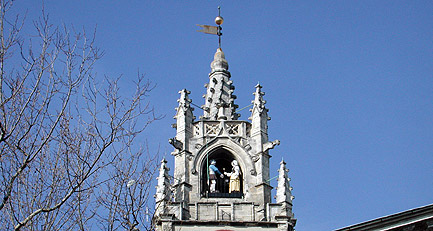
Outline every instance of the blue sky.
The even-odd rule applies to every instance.
[[[294,196],[294,212],[298,222],[297,231],[330,230],[420,206],[432,203],[433,165],[433,1],[412,1],[388,0],[342,1],[147,1],[45,0],[45,8],[53,23],[72,25],[78,29],[83,28],[90,32],[97,26],[97,43],[105,52],[105,57],[94,67],[99,77],[121,75],[125,86],[136,76],[138,69],[157,85],[150,98],[158,113],[167,116],[154,124],[144,133],[153,150],[167,153],[169,163],[174,161],[170,154],[172,149],[167,140],[175,135],[175,130],[171,128],[179,90],[186,88],[192,91],[191,96],[194,104],[203,105],[204,84],[208,81],[209,66],[217,47],[217,37],[196,32],[199,28],[195,24],[212,24],[220,4],[224,18],[222,46],[229,64],[240,108],[249,105],[257,81],[262,85],[270,115],[269,132],[270,139],[280,139],[282,144],[271,151],[271,176],[276,175],[279,161],[284,158],[290,171]],[[40,1],[17,1],[15,11],[23,13],[28,9],[28,23],[40,14]],[[247,120],[249,111],[243,110],[241,119]],[[202,111],[195,109],[197,118]]]

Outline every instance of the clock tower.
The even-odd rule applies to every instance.
[[[219,46],[210,65],[209,81],[205,84],[206,92],[203,96],[204,100],[198,119],[194,115],[194,109],[189,95],[191,92],[185,89],[179,91],[180,96],[175,116],[176,122],[173,126],[176,130],[176,136],[168,141],[174,148],[172,154],[174,158],[174,171],[172,177],[166,164],[167,160],[161,162],[155,199],[155,213],[152,221],[155,229],[160,231],[215,230],[278,230],[293,231],[296,223],[292,209],[292,203],[293,199],[285,162],[281,161],[279,168],[278,185],[274,203],[271,197],[270,173],[269,168],[270,150],[280,144],[279,140],[269,140],[267,123],[270,119],[261,85],[256,85],[253,95],[251,114],[248,121],[239,120],[240,115],[236,111],[238,107],[235,103],[236,95],[233,94],[235,90],[225,55],[221,48],[221,25],[223,21],[222,17],[218,16],[215,21],[218,26],[203,26],[202,32],[219,35]]]

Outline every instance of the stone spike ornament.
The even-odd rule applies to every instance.
[[[214,59],[211,64],[211,72],[209,75],[209,83],[205,85],[207,92],[204,97],[205,99],[205,103],[202,107],[204,111],[203,119],[212,120],[237,120],[240,115],[235,112],[238,107],[234,102],[237,96],[233,94],[234,90],[233,82],[229,80],[231,76],[228,70],[229,66],[224,53],[221,48],[218,48],[214,56]]]
[[[166,212],[167,202],[169,202],[171,198],[172,192],[170,186],[170,182],[169,169],[167,166],[167,162],[165,158],[161,161],[161,165],[159,171],[159,175],[157,178],[157,182],[155,198],[155,216],[159,216],[165,213]]]

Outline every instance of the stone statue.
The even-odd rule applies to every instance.
[[[233,160],[231,164],[232,164],[232,172],[230,173],[223,173],[226,175],[229,177],[230,177],[229,189],[229,193],[236,192],[240,192],[240,169],[237,161],[235,160]]]
[[[225,176],[220,172],[216,166],[215,167],[216,162],[215,160],[211,160],[210,162],[209,171],[210,189],[210,193],[214,193],[217,192],[215,188],[216,186],[216,181],[217,179],[216,174],[217,174],[222,178]]]

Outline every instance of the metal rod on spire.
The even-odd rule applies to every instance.
[[[215,19],[215,22],[218,26],[218,34],[219,48],[221,48],[221,38],[222,34],[221,31],[222,29],[221,24],[222,24],[224,20],[220,15],[220,6],[218,6],[218,15]]]
[[[207,34],[211,34],[218,35],[218,47],[221,48],[221,43],[222,29],[221,24],[222,24],[224,20],[223,17],[220,16],[220,8],[218,5],[218,15],[215,19],[215,23],[219,26],[215,26],[203,25],[198,24],[196,25],[202,28],[201,30],[198,30],[198,32],[202,32]]]

